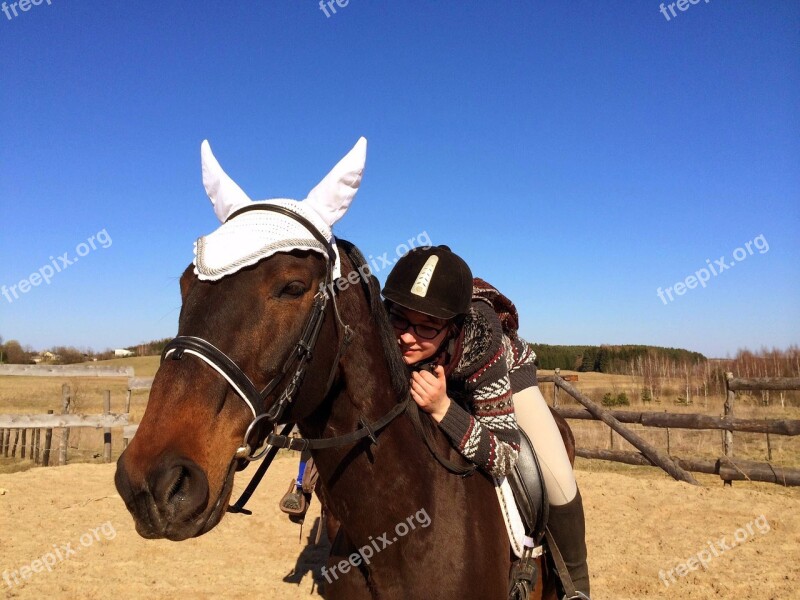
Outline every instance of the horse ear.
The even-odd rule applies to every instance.
[[[201,145],[201,159],[203,184],[207,194],[213,205],[216,215],[223,224],[235,207],[253,202],[238,185],[224,172],[221,166],[212,153],[208,140],[204,140]]]
[[[362,136],[355,145],[321,181],[317,186],[312,189],[305,201],[320,215],[329,227],[339,220],[347,210],[360,185],[365,164],[366,156],[367,140]]]

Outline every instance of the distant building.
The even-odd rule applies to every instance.
[[[126,349],[115,349],[114,352],[114,356],[117,357],[127,357],[134,356],[134,353]]]
[[[32,357],[31,358],[31,363],[35,364],[48,363],[56,361],[60,359],[60,356],[48,351],[46,351]]]

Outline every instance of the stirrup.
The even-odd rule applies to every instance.
[[[589,596],[588,597],[585,593],[578,591],[576,591],[575,595],[569,597],[565,594],[562,600],[591,600]]]
[[[289,489],[280,500],[279,507],[281,511],[289,515],[292,520],[298,519],[302,522],[308,507],[308,503],[307,498],[302,489],[297,487],[295,479],[291,481]]]
[[[508,596],[509,600],[528,600],[529,596],[534,590],[538,576],[536,564],[531,560],[522,559],[519,563],[513,567],[511,577],[511,584]]]

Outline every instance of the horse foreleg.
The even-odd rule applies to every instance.
[[[330,504],[327,502],[320,485],[315,487],[315,493],[320,503],[323,520],[328,539],[332,542],[336,539],[340,526],[340,522],[336,516],[330,508]]]
[[[324,597],[328,600],[373,600],[367,581],[367,573],[360,567],[354,566],[350,559],[352,555],[358,553],[358,548],[347,539],[343,531],[339,531],[333,541],[327,564],[323,569],[323,576],[325,580]],[[338,531],[338,520],[335,525]],[[335,519],[331,513],[331,518]]]

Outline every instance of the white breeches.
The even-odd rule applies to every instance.
[[[531,440],[541,468],[550,504],[556,506],[564,505],[574,499],[577,493],[577,486],[573,471],[559,430],[545,400],[537,386],[532,386],[514,394],[513,399],[517,423]]]

